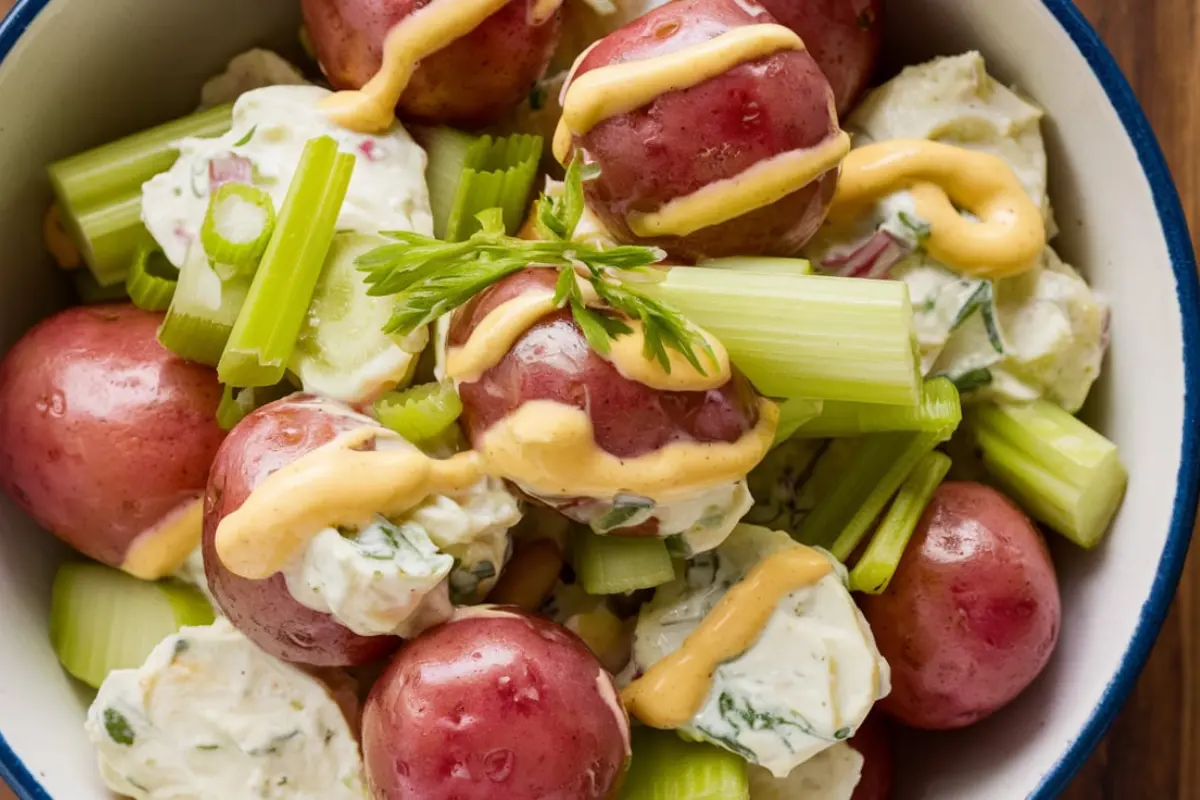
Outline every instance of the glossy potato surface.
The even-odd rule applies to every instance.
[[[703,392],[664,392],[627,379],[589,347],[579,327],[565,310],[543,318],[518,339],[504,359],[475,382],[460,385],[464,427],[473,444],[495,423],[530,400],[549,399],[589,411],[598,446],[617,457],[637,457],[675,441],[734,442],[757,423],[757,398],[749,384],[739,375],[719,389]],[[451,347],[462,345],[477,325],[497,306],[530,290],[553,289],[557,274],[553,269],[529,269],[502,280],[458,311],[453,318],[448,341]]]
[[[839,115],[845,118],[868,85],[877,63],[882,42],[882,0],[758,0],[776,20],[795,31],[804,41],[808,50],[828,80],[834,93]]]
[[[557,44],[561,30],[561,11],[555,11],[539,21],[533,9],[547,4],[538,0],[512,0],[469,34],[422,61],[401,98],[397,113],[404,119],[471,127],[492,123],[521,102],[544,71]],[[322,68],[336,89],[359,89],[380,70],[387,33],[398,23],[429,5],[431,0],[301,0],[304,16]]]
[[[588,205],[621,241],[657,244],[680,260],[729,255],[793,255],[816,232],[825,217],[836,186],[836,169],[772,204],[690,234],[642,239],[632,233],[626,219],[631,212],[654,212],[670,201],[735,176],[763,161],[786,152],[815,147],[838,130],[831,88],[812,57],[803,50],[786,50],[740,65],[695,86],[665,93],[640,109],[604,120],[582,136],[576,136],[573,144],[599,166],[601,175],[585,184]],[[600,41],[581,62],[575,79],[596,68],[668,54],[708,40],[737,27],[772,21],[765,12],[749,13],[759,7],[736,0],[677,0],[651,11]]]
[[[155,334],[163,316],[126,305],[102,305],[68,309],[46,320],[25,335],[0,362],[0,486],[40,524],[83,553],[111,566],[121,566],[131,542],[172,512],[202,496],[210,466],[224,436],[214,416],[222,394],[215,371],[180,359],[159,345]]]
[[[215,547],[216,529],[223,518],[238,509],[265,477],[345,432],[369,424],[369,420],[336,403],[298,394],[262,407],[246,417],[229,435],[214,463],[205,500],[203,549],[207,583],[223,612],[238,629],[269,654],[286,661],[322,667],[352,666],[371,662],[392,652],[400,641],[392,636],[363,637],[353,633],[330,615],[307,608],[293,598],[280,572],[265,580],[248,580],[229,571],[221,562]]]
[[[881,651],[892,668],[892,692],[879,706],[904,724],[927,729],[953,729],[972,724],[1004,706],[1026,688],[1047,664],[1059,637],[1061,608],[1057,579],[1041,533],[1013,503],[997,491],[978,483],[950,482],[938,487],[888,589],[879,596],[864,595],[860,602]]]
[[[604,800],[619,782],[629,755],[629,729],[610,676],[576,635],[549,620],[506,607],[471,610],[407,643],[372,689],[364,712],[363,749],[369,784],[376,800],[493,800]]]

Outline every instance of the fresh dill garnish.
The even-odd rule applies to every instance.
[[[950,330],[955,331],[965,323],[976,311],[980,313],[989,342],[995,352],[1002,355],[1006,352],[998,322],[996,318],[993,283],[989,280],[981,280],[960,308],[953,321]]]
[[[644,337],[643,355],[671,372],[670,350],[680,353],[700,374],[707,374],[698,354],[703,352],[714,366],[717,362],[708,341],[677,310],[638,291],[631,283],[620,281],[620,273],[650,267],[666,257],[659,248],[639,246],[600,247],[570,240],[584,212],[583,182],[596,176],[595,166],[585,167],[577,160],[570,165],[560,197],[541,196],[536,207],[535,226],[542,240],[525,240],[506,235],[501,209],[489,209],[476,216],[483,228],[464,242],[445,242],[413,232],[382,232],[398,243],[384,245],[362,255],[356,262],[374,296],[395,295],[395,308],[384,332],[405,335],[464,305],[481,292],[506,277],[531,266],[560,269],[555,295],[556,306],[569,309],[592,349],[603,354],[610,353],[612,340],[635,332],[629,321],[640,322]],[[586,284],[608,308],[593,308],[584,292]]]

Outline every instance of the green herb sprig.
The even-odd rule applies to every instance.
[[[444,242],[425,235],[401,231],[382,233],[398,243],[381,246],[359,257],[356,264],[365,274],[371,296],[395,295],[396,306],[384,332],[405,335],[464,305],[481,292],[511,274],[532,266],[560,269],[554,300],[560,308],[569,308],[589,344],[598,353],[609,354],[613,339],[634,333],[626,319],[640,321],[645,339],[644,356],[671,372],[670,349],[680,353],[700,374],[707,374],[697,353],[704,353],[715,366],[716,360],[708,341],[677,310],[646,295],[618,277],[621,272],[642,271],[666,258],[659,248],[636,246],[603,248],[571,240],[584,211],[583,181],[595,178],[596,171],[574,160],[568,170],[563,191],[559,197],[542,196],[536,205],[535,226],[542,240],[534,242],[506,235],[501,209],[489,209],[476,216],[483,228],[464,242]],[[585,280],[611,311],[589,307],[580,282]]]

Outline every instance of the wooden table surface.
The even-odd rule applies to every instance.
[[[1200,562],[1190,559],[1174,606],[1140,682],[1108,736],[1064,796],[1065,800],[1200,800],[1200,680]],[[1076,0],[1115,54],[1143,104],[1164,149],[1179,188],[1192,230],[1200,231],[1200,113],[1200,0]],[[16,800],[1,785],[0,800]],[[0,0],[0,11],[11,5],[14,0]]]

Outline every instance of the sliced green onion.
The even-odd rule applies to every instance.
[[[518,135],[495,138],[488,136],[478,137],[443,127],[417,129],[417,136],[428,152],[429,162],[426,173],[434,219],[435,236],[446,241],[464,241],[480,229],[476,214],[491,208],[502,208],[506,230],[509,234],[516,233],[524,217],[543,148],[543,140],[540,136]]]
[[[179,271],[167,258],[155,240],[147,233],[140,244],[134,258],[125,286],[128,294],[134,305],[144,310],[157,311],[166,310],[170,305],[177,287]]]
[[[112,568],[93,563],[71,562],[60,567],[53,583],[49,627],[51,644],[58,658],[68,673],[96,689],[111,671],[139,667],[160,640],[186,626],[210,625],[214,618],[212,607],[197,589],[175,581],[146,582]]]
[[[219,426],[225,431],[231,430],[249,414],[258,408],[287,396],[295,391],[291,385],[285,382],[272,387],[238,388],[225,386],[216,415]]]
[[[795,435],[805,438],[831,438],[857,436],[875,432],[928,430],[940,431],[956,429],[963,418],[959,392],[950,380],[944,377],[925,380],[921,403],[913,408],[866,403],[828,401],[819,414],[798,428]]]
[[[774,274],[788,276],[812,274],[811,262],[804,259],[773,257],[754,257],[736,256],[730,257],[702,260],[695,266],[739,272],[750,272],[764,274]]]
[[[899,564],[905,550],[935,490],[945,477],[951,466],[951,459],[942,453],[934,451],[924,457],[904,482],[862,556],[849,574],[851,590],[879,595],[886,590]]]
[[[673,732],[637,726],[632,729],[632,760],[619,794],[620,800],[747,800],[750,796],[747,762],[739,756],[709,744],[685,741]]]
[[[973,434],[985,467],[1005,491],[1032,516],[1082,547],[1089,548],[1097,544],[1104,535],[1121,503],[1128,481],[1127,471],[1120,460],[1116,445],[1067,412],[1050,402],[1040,400],[1027,405],[985,405],[970,409],[967,416],[969,431]]]
[[[259,188],[240,183],[225,183],[213,193],[200,233],[201,241],[208,258],[217,265],[227,265],[233,269],[233,274],[250,274],[258,264],[270,241],[276,220],[274,204],[269,194]]]
[[[918,463],[940,443],[949,437],[952,431],[874,433],[857,440],[853,456],[838,482],[829,493],[820,498],[801,526],[798,538],[802,543],[827,549],[843,563],[853,554],[883,509]]]
[[[691,321],[720,339],[733,361],[764,395],[771,397],[851,401],[915,407],[920,398],[920,377],[912,310],[906,285],[900,281],[877,281],[819,276],[787,275],[688,267],[668,270],[663,282],[639,284],[638,289],[675,307]]]
[[[591,595],[619,594],[659,586],[674,579],[674,566],[665,540],[658,537],[622,537],[610,535],[598,535],[587,529],[580,529],[574,543],[574,567],[584,590]]]
[[[47,168],[61,210],[64,227],[77,244],[90,270],[100,285],[109,286],[124,281],[134,253],[145,231],[141,219],[141,187],[147,180],[171,168],[180,154],[174,145],[182,138],[219,136],[228,131],[232,123],[232,106],[226,105],[198,113],[57,162]]]
[[[95,304],[122,301],[128,298],[125,285],[121,283],[105,286],[100,285],[89,270],[76,270],[73,274],[75,288],[80,300],[84,304]]]
[[[380,397],[374,404],[374,411],[381,424],[399,434],[407,440],[416,443],[433,440],[441,436],[454,425],[462,412],[463,406],[452,382],[445,381],[416,386],[406,390],[389,392]]]
[[[181,271],[173,300],[158,334],[159,341],[164,347],[189,360],[210,366],[217,366],[249,289],[249,280],[240,277],[223,281],[215,272],[200,246],[192,245]]]
[[[774,444],[777,445],[789,439],[812,420],[819,418],[825,405],[824,401],[799,398],[782,401],[779,406],[779,417]]]
[[[273,235],[260,264],[217,368],[222,383],[238,386],[269,386],[279,383],[284,376],[335,233],[337,222],[355,164],[355,156],[339,152],[337,142],[329,136],[308,141],[286,198]]]

